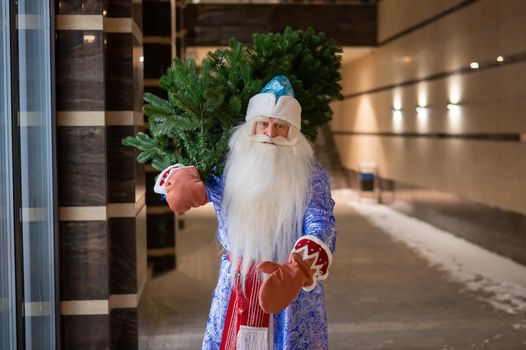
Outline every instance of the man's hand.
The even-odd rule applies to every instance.
[[[313,284],[313,277],[315,272],[311,267],[314,259],[303,260],[302,256],[297,253],[291,253],[288,262],[283,264],[267,261],[257,265],[257,270],[271,275],[263,282],[259,292],[259,303],[261,307],[265,312],[274,314],[280,312],[290,304],[295,299],[302,288]]]
[[[180,213],[188,211],[190,208],[202,206],[208,202],[205,186],[200,177],[199,173],[195,167],[183,167],[173,170],[165,182],[166,198],[169,207],[175,212]]]

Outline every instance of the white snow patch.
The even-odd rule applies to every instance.
[[[467,289],[484,294],[480,299],[491,304],[495,308],[511,314],[517,314],[526,312],[526,267],[447,232],[424,222],[403,214],[383,205],[373,204],[366,204],[354,201],[346,203],[369,220],[373,224],[386,232],[395,240],[403,242],[429,261],[430,264],[446,272],[451,280],[463,283]]]

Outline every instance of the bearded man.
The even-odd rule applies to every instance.
[[[261,92],[250,99],[246,115],[246,122],[234,129],[229,142],[230,149],[223,174],[212,178],[204,184],[195,168],[175,166],[162,176],[169,206],[176,212],[183,212],[211,201],[215,208],[218,220],[218,238],[225,250],[220,266],[218,283],[214,292],[202,349],[227,349],[248,350],[273,349],[328,349],[326,312],[322,285],[316,281],[326,279],[335,246],[336,234],[333,212],[334,202],[331,197],[328,175],[314,159],[311,146],[301,132],[301,108],[286,77],[277,75]],[[269,333],[274,334],[269,346]]]

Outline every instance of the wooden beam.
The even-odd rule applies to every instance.
[[[281,4],[188,4],[184,9],[185,46],[225,46],[232,37],[242,42],[249,42],[253,33],[282,32],[287,25],[295,29],[305,29],[311,25],[318,31],[324,32],[342,46],[377,46],[377,17],[375,4],[325,5]]]

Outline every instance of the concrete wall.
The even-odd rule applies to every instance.
[[[526,215],[526,145],[524,141],[526,133],[526,1],[518,0],[439,1],[399,0],[384,0],[379,3],[379,47],[373,52],[343,67],[343,93],[347,99],[333,104],[335,114],[331,126],[342,162],[346,168],[356,171],[360,162],[373,161],[377,163],[382,177],[428,189],[454,194],[465,199]],[[445,107],[452,102],[460,104],[457,112],[451,112]],[[419,105],[427,107],[426,113],[417,113],[415,109]],[[394,117],[393,108],[400,108],[401,117]],[[397,34],[409,28],[413,29],[396,39]],[[479,62],[479,69],[470,68],[471,62]],[[503,56],[503,62],[497,62],[497,56]]]
[[[389,38],[402,32],[413,26],[417,25],[439,13],[455,7],[465,2],[465,0],[387,0],[380,2],[378,9],[378,14],[380,21],[378,24],[378,41],[382,42]]]

